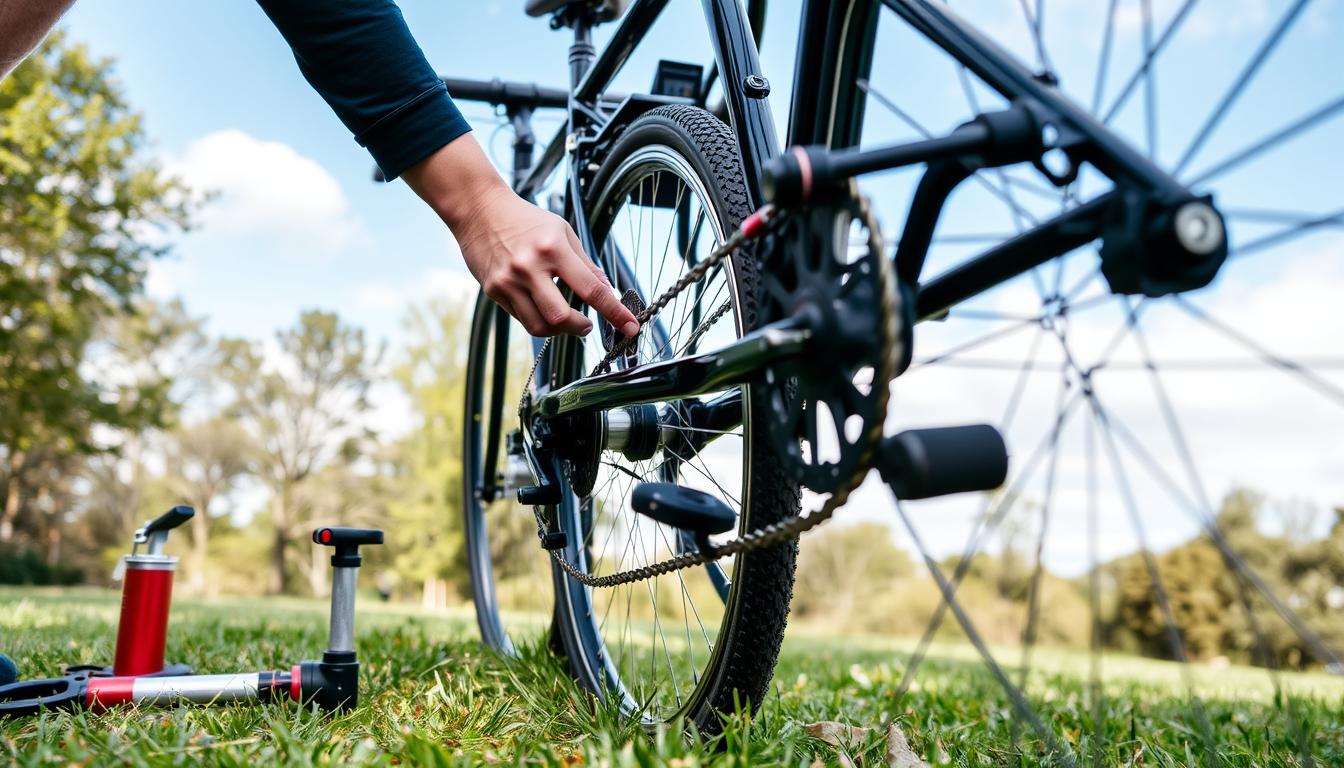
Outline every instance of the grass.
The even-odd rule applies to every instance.
[[[1015,743],[1011,706],[967,645],[935,644],[913,690],[898,702],[895,693],[912,641],[871,638],[840,639],[802,630],[791,631],[771,695],[755,718],[733,717],[722,740],[708,745],[669,729],[650,735],[577,689],[537,640],[516,660],[500,659],[479,645],[470,613],[436,614],[365,602],[360,608],[361,706],[350,714],[330,718],[289,704],[228,708],[124,709],[103,714],[61,713],[1,723],[0,761],[21,765],[218,765],[231,766],[357,764],[478,765],[484,763],[555,765],[811,765],[818,759],[827,764],[884,765],[882,733],[893,719],[931,764],[976,766],[1066,764],[1026,736]],[[1207,749],[1177,665],[1107,655],[1103,744],[1094,744],[1085,653],[1039,649],[1029,692],[1059,737],[1077,752],[1079,765],[1150,765],[1210,764],[1248,766],[1306,764],[1296,734],[1304,734],[1316,765],[1344,765],[1344,682],[1321,675],[1283,675],[1290,697],[1277,699],[1263,670],[1190,668],[1211,728],[1214,750]],[[189,663],[201,672],[278,668],[318,655],[325,642],[326,604],[298,599],[177,601],[169,638],[169,660]],[[118,601],[111,592],[0,589],[0,649],[15,657],[25,677],[55,675],[65,663],[107,661],[112,656]],[[873,728],[870,739],[842,754],[805,734],[802,726],[823,719]],[[1017,650],[1001,649],[1000,659],[1017,660]]]

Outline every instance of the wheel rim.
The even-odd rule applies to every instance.
[[[1026,600],[1010,654],[988,654],[1007,696],[1045,744],[1067,754],[1035,675],[1033,649],[1047,634],[1045,587],[1057,573],[1085,579],[1090,625],[1077,640],[1100,660],[1104,565],[1128,551],[1139,553],[1131,571],[1148,582],[1156,628],[1148,650],[1179,659],[1205,655],[1183,626],[1161,563],[1165,550],[1201,534],[1210,541],[1234,583],[1227,610],[1243,613],[1246,639],[1236,651],[1266,667],[1264,691],[1287,691],[1274,668],[1288,663],[1279,646],[1295,645],[1319,663],[1338,663],[1340,649],[1290,603],[1213,521],[1223,495],[1243,486],[1294,497],[1305,491],[1325,510],[1344,494],[1321,436],[1344,428],[1344,358],[1339,357],[1335,292],[1312,281],[1344,286],[1337,250],[1344,221],[1343,194],[1320,181],[1313,165],[1344,141],[1344,95],[1263,85],[1276,73],[1281,84],[1310,55],[1331,57],[1304,37],[1312,12],[1306,2],[1276,3],[1259,23],[1209,36],[1200,25],[1228,23],[1226,9],[1187,0],[1156,14],[1148,2],[1110,2],[1081,7],[1026,1],[1006,4],[955,2],[955,10],[1021,58],[1057,75],[1063,89],[1198,192],[1215,191],[1233,243],[1233,256],[1212,288],[1164,301],[1110,298],[1096,270],[1096,250],[1084,248],[952,310],[946,322],[920,324],[915,331],[915,364],[895,385],[893,425],[982,420],[998,425],[1009,440],[1014,466],[1004,493],[981,501],[898,503],[898,522],[909,547],[952,585],[963,581],[975,553],[1007,546],[993,536],[1025,523]],[[867,94],[861,147],[935,136],[976,113],[1001,108],[1007,103],[884,9],[879,17],[872,74],[851,86]],[[924,273],[927,277],[1105,189],[1094,171],[1060,193],[1029,170],[977,173],[950,203]],[[915,174],[898,174],[862,184],[888,224],[899,225]],[[1187,725],[1206,747],[1216,740],[1195,685]],[[908,693],[936,628],[947,613],[936,612],[898,688]],[[1093,713],[1106,706],[1107,680],[1098,661],[1087,675]],[[1091,11],[1098,38],[1071,43]],[[1236,383],[1241,376],[1279,377],[1279,395],[1266,383]],[[1098,726],[1091,741],[1103,751],[1115,743]],[[1292,642],[1271,641],[1269,621],[1291,634]],[[1286,723],[1305,752],[1312,746],[1300,726]],[[1193,84],[1211,73],[1223,73],[1202,92]],[[1300,272],[1285,267],[1290,256],[1306,256]],[[957,567],[938,565],[947,556],[961,556]],[[971,620],[972,633],[985,636],[984,625]],[[1223,66],[1239,50],[1242,61]]]
[[[481,293],[473,315],[467,372],[463,462],[464,484],[464,528],[473,599],[483,642],[508,656],[518,654],[519,645],[535,641],[542,635],[552,614],[552,592],[540,587],[551,580],[550,561],[537,545],[535,521],[530,508],[517,504],[510,488],[499,488],[499,479],[489,482],[485,476],[491,427],[490,413],[498,397],[499,423],[496,475],[508,470],[504,436],[517,426],[517,404],[528,365],[528,336],[517,322],[507,317],[495,303]],[[509,349],[503,373],[507,380],[501,394],[493,384],[500,374],[495,354],[500,318],[504,318],[509,331]],[[496,497],[491,503],[481,499],[486,486],[494,486]]]
[[[639,716],[647,725],[685,716],[701,699],[708,683],[702,671],[712,666],[720,648],[716,642],[736,604],[735,590],[724,597],[716,587],[731,579],[736,563],[730,560],[612,589],[592,590],[567,580],[575,632],[585,646],[583,654],[604,692],[614,698],[623,711]],[[618,243],[624,262],[614,270],[621,290],[633,283],[646,301],[666,290],[691,263],[685,252],[702,259],[725,236],[718,212],[704,204],[711,196],[690,164],[673,149],[656,144],[639,148],[622,162],[594,207],[594,240]],[[636,463],[607,451],[591,498],[612,513],[598,515],[585,538],[587,550],[569,549],[591,572],[606,574],[674,556],[682,545],[674,530],[639,516],[628,507],[629,490],[636,481],[667,481],[696,487],[725,500],[743,520],[743,503],[749,496],[750,418],[730,435],[721,435],[706,450],[681,463],[662,449],[653,458]],[[639,348],[639,362],[685,355],[693,332],[706,324],[712,311],[727,301],[730,310],[707,329],[690,348],[705,351],[742,334],[732,262],[725,262],[723,270],[711,272],[699,297],[674,300],[647,326]],[[576,375],[585,375],[605,352],[596,330],[586,340],[571,341],[564,354]],[[650,204],[655,199],[671,198],[674,210],[687,203],[689,250],[679,248],[673,215]],[[571,500],[572,530],[581,530],[579,504]],[[716,481],[715,473],[726,469],[737,476],[734,481]],[[695,297],[695,288],[681,295]]]

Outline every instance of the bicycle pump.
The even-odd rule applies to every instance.
[[[170,532],[193,518],[194,508],[180,504],[134,531],[131,553],[122,557],[119,568],[123,575],[122,598],[114,660],[112,667],[96,665],[75,665],[65,668],[66,675],[83,674],[97,676],[189,676],[193,670],[185,664],[164,664],[173,579],[178,559],[163,553]],[[143,544],[146,552],[138,551]]]
[[[383,543],[382,530],[324,527],[313,532],[314,543],[334,548],[331,560],[333,571],[328,646],[320,661],[303,661],[286,671],[273,670],[203,675],[96,675],[87,669],[58,678],[27,681],[0,687],[0,717],[30,715],[44,709],[89,709],[100,712],[119,705],[234,704],[289,699],[327,711],[347,711],[358,705],[358,663],[354,642],[355,577],[362,562],[358,547]],[[156,622],[162,614],[166,625],[167,606],[166,597],[160,615],[155,600],[170,593],[170,581],[166,589],[158,581],[164,577],[150,576],[144,604],[133,601],[131,615],[149,617],[149,639],[166,635]],[[138,645],[135,659],[146,665],[153,659],[152,646]],[[177,511],[174,524],[156,529],[165,532],[191,517]],[[166,573],[171,577],[172,568],[159,568]],[[163,649],[161,644],[157,651],[161,663]],[[124,601],[123,618],[128,614]]]

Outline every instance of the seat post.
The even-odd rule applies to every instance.
[[[569,62],[571,70],[571,90],[577,88],[596,57],[596,52],[591,40],[591,29],[593,20],[589,9],[585,7],[566,14],[569,24],[572,28],[574,36],[569,52]]]

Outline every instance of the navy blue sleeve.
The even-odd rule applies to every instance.
[[[470,129],[408,29],[398,6],[391,0],[258,0],[260,6],[290,45],[303,75],[354,135],[357,142],[369,150],[389,181]]]

